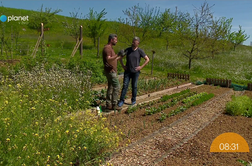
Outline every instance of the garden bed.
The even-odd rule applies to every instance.
[[[240,116],[231,116],[222,114],[207,126],[194,137],[189,141],[182,146],[170,153],[162,162],[158,163],[158,165],[166,166],[167,165],[187,165],[187,166],[191,165],[195,166],[196,165],[204,165],[208,166],[217,165],[223,165],[227,166],[232,165],[238,165],[242,166],[242,164],[236,160],[242,160],[248,162],[248,161],[252,162],[252,154],[251,150],[252,144],[252,119]],[[228,132],[233,132],[238,134],[242,136],[247,142],[250,148],[250,153],[243,153],[239,152],[235,153],[210,153],[210,147],[214,139],[219,135]],[[248,93],[252,96],[252,92]]]
[[[141,76],[143,77],[139,78],[137,96],[139,96],[167,89],[179,86],[179,85],[183,85],[187,83],[189,83],[189,81],[182,80],[178,79],[174,79],[160,78],[151,77]],[[95,86],[91,89],[93,89],[93,99],[92,106],[105,105],[106,95],[107,89],[107,85],[103,84],[104,85]],[[130,82],[125,98],[127,101],[127,99],[131,99],[132,95],[131,84]],[[123,78],[121,79],[119,79],[121,87],[120,90],[120,94],[123,84]]]
[[[226,115],[222,115],[200,132],[190,140],[181,147],[171,151],[166,158],[155,163],[158,165],[224,165],[240,165],[236,160],[240,159],[246,161],[252,161],[251,153],[221,153],[209,153],[210,146],[215,137],[223,133],[228,132],[234,132],[239,134],[243,136],[247,141],[250,147],[252,146],[251,143],[252,138],[251,136],[252,124],[251,119],[243,117],[233,117]],[[116,128],[116,130],[121,130],[125,134],[124,138],[121,142],[120,146],[128,146],[128,144],[133,143],[131,146],[138,145],[140,144],[134,144],[145,138],[147,140],[146,136],[156,132],[162,128],[166,127],[173,123],[179,119],[188,115],[202,105],[196,107],[192,107],[185,111],[164,120],[161,124],[158,120],[158,116],[161,114],[154,114],[150,116],[145,116],[146,109],[139,109],[133,113],[129,114],[124,114],[112,115],[107,118],[109,119],[111,128]],[[212,93],[217,97],[221,95],[230,91],[230,89],[211,86],[204,86],[190,90],[192,91]],[[164,150],[176,145],[176,143],[170,146],[168,142],[160,142],[152,148],[159,148]],[[172,107],[165,110],[167,113],[179,105],[175,105],[174,108]],[[252,92],[245,92],[245,94],[249,96]],[[238,124],[245,123],[244,127]],[[139,153],[139,151],[133,151],[131,152]],[[222,105],[225,105],[225,101]],[[142,154],[136,156],[141,156]],[[224,157],[224,160],[221,159]],[[230,161],[230,157],[232,158]],[[176,136],[176,130],[175,133]]]
[[[147,135],[163,127],[168,125],[182,117],[188,114],[200,106],[195,106],[197,107],[192,107],[185,111],[175,116],[168,118],[161,123],[160,123],[159,119],[161,115],[160,113],[154,114],[150,116],[145,116],[146,109],[145,108],[141,109],[138,110],[133,113],[127,115],[124,111],[120,114],[115,114],[117,115],[112,114],[108,116],[108,120],[110,124],[110,127],[118,126],[116,127],[121,130],[125,135],[125,139],[121,142],[121,146],[125,146],[126,145],[125,140],[131,139],[129,141],[134,142]],[[198,93],[203,92],[212,93],[216,96],[220,95],[229,90],[231,89],[226,88],[222,88],[211,86],[204,86],[193,89],[191,89],[191,92],[196,92]],[[178,104],[163,111],[163,112],[168,114],[170,112],[178,107],[180,103],[178,103]]]

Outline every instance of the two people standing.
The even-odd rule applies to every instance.
[[[149,59],[142,49],[139,48],[140,41],[139,37],[134,37],[132,42],[132,46],[124,50],[125,51],[121,50],[118,54],[115,54],[115,53],[112,46],[116,45],[117,41],[117,35],[115,34],[110,34],[108,40],[108,44],[104,46],[103,53],[104,72],[107,78],[108,84],[108,86],[106,98],[106,108],[109,109],[117,110],[121,110],[122,105],[124,104],[124,100],[127,92],[130,79],[132,79],[132,96],[131,101],[133,106],[136,102],[137,88],[137,83],[140,72],[140,71],[149,61]],[[117,101],[119,96],[119,92],[120,86],[117,74],[117,62],[119,59],[121,64],[124,69],[124,74],[123,87],[121,93],[120,100],[117,105]],[[122,58],[125,54],[126,56],[126,65],[123,64]],[[141,58],[145,58],[145,62],[140,67],[140,62]]]

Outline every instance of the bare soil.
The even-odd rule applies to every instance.
[[[16,60],[15,59],[11,60],[0,60],[0,66],[7,66],[8,64],[15,65],[15,64],[20,62],[20,60]]]
[[[158,120],[160,116],[160,113],[148,116],[145,115],[145,108],[130,114],[126,114],[125,111],[122,111],[121,114],[112,114],[107,117],[111,127],[117,126],[117,129],[121,129],[121,131],[125,134],[127,139],[130,139],[132,143],[157,130],[168,125],[195,110],[198,107],[191,107],[191,108],[175,116],[168,118],[164,121],[162,123]],[[197,88],[191,90],[192,92],[195,91],[199,93],[201,92],[214,93],[216,97],[217,96],[222,94],[222,93],[226,92],[231,89],[226,88],[222,88],[211,86],[206,86],[208,85]],[[170,112],[178,107],[178,105],[174,106],[163,111],[163,112],[168,114]],[[121,145],[125,145],[125,140],[121,141]]]
[[[229,166],[240,165],[244,165],[237,161],[238,159],[252,162],[252,154],[251,150],[252,144],[252,119],[240,116],[233,117],[225,114],[222,114],[205,128],[196,135],[195,137],[179,148],[170,153],[169,156],[157,165],[167,166],[165,165],[194,165],[192,166],[201,165],[205,165],[209,166],[218,165]],[[236,152],[238,153],[210,153],[210,147],[213,141],[218,135],[228,132],[233,132],[238,134],[242,136],[247,142],[250,148],[250,152],[248,153]]]
[[[173,140],[172,136],[166,136],[165,141],[160,141],[154,144],[152,143],[158,139],[156,139],[149,141],[154,149],[149,149],[149,151],[153,151],[158,148],[160,153],[159,156],[168,153],[165,158],[154,164],[157,165],[228,165],[243,165],[237,161],[239,159],[252,162],[252,152],[246,153],[210,153],[210,147],[213,140],[221,134],[228,132],[233,132],[242,136],[247,142],[250,148],[252,147],[252,119],[244,117],[234,117],[224,114],[224,106],[227,101],[222,103],[222,110],[217,110],[221,113],[215,120],[211,122],[203,128],[195,135],[191,138],[171,150],[178,142],[172,142]],[[108,115],[109,126],[112,130],[122,131],[122,140],[120,143],[120,149],[125,149],[121,155],[122,162],[124,161],[122,156],[128,156],[127,151],[127,146],[132,147],[130,152],[138,154],[138,142],[141,141],[143,142],[148,140],[147,137],[160,130],[182,119],[204,105],[204,103],[201,105],[196,107],[192,107],[184,112],[166,119],[162,123],[158,121],[160,115],[159,113],[149,116],[145,116],[145,109],[141,109],[131,114],[125,114],[125,110],[118,114],[114,114]],[[223,88],[209,85],[205,85],[191,90],[192,91],[212,93],[216,95],[211,101],[225,93],[229,93],[230,89],[228,88]],[[139,163],[136,165],[154,165],[143,161],[145,160],[149,160],[150,156],[142,156],[143,164]],[[252,98],[252,91],[239,92],[239,94],[247,95]],[[179,106],[178,105],[167,109],[163,112],[167,113]],[[229,101],[231,95],[235,95],[237,92],[231,92],[229,96]],[[173,131],[175,135],[179,134],[177,130]],[[127,162],[123,163],[123,165],[132,165]],[[216,107],[213,105],[213,109],[219,109]],[[208,105],[208,109],[212,107]],[[194,126],[198,124],[190,124]]]

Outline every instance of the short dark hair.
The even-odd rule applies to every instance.
[[[115,34],[110,34],[108,38],[108,42],[110,42],[110,40],[118,36]]]

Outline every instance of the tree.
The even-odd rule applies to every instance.
[[[119,25],[117,28],[116,33],[118,33],[122,38],[121,42],[122,41],[130,45],[133,37],[138,35],[139,34],[138,32],[139,28],[138,30],[140,19],[140,18],[138,14],[139,6],[136,6],[136,5],[132,7],[125,10],[123,10],[124,15],[126,15],[126,19],[122,18],[119,18],[118,20],[120,24]]]
[[[247,34],[245,34],[245,30],[243,31],[242,32],[242,28],[239,24],[239,28],[238,32],[232,32],[229,37],[229,40],[232,44],[233,42],[233,49],[235,50],[238,45],[239,45],[248,39],[250,36],[247,36]]]
[[[153,8],[155,7],[150,8],[150,6],[146,4],[144,9],[139,7],[137,11],[139,16],[140,21],[139,24],[139,28],[141,29],[142,33],[142,35],[140,36],[142,39],[142,41],[149,37],[151,35],[150,31],[154,29],[155,20],[158,19],[159,14],[160,10],[157,7]]]
[[[159,15],[155,22],[155,26],[154,28],[157,33],[158,33],[158,37],[161,37],[165,39],[166,43],[166,50],[168,50],[168,48],[173,38],[174,40],[174,31],[176,27],[176,23],[175,14],[171,13],[170,10],[171,9],[165,9],[165,11]]]
[[[43,10],[43,5],[41,5],[41,8],[39,12],[35,12],[29,17],[29,21],[28,25],[31,29],[35,29],[36,30],[40,29],[41,23],[43,23],[44,27],[44,28],[48,28],[52,27],[52,24],[56,19],[55,15],[63,10],[60,9],[54,10],[53,10],[50,8],[45,8],[45,10]]]
[[[132,6],[132,7],[122,11],[126,17],[125,19],[123,18],[119,18],[118,20],[120,24],[119,25],[116,30],[118,34],[122,37],[123,42],[128,44],[130,45],[134,36],[137,36],[141,38],[141,42],[144,42],[146,39],[151,37],[155,33],[152,33],[154,30],[155,21],[158,17],[159,13],[159,9],[157,7],[153,8],[150,8],[149,5],[145,5],[145,8],[140,7],[138,3],[138,5],[137,5]]]
[[[106,23],[106,19],[104,19],[104,18],[107,13],[106,11],[105,13],[105,7],[101,12],[97,12],[92,9],[89,9],[89,13],[87,14],[86,19],[87,19],[85,28],[87,33],[85,34],[89,37],[93,39],[94,48],[96,45],[96,40],[101,36],[102,36],[105,31],[107,27]]]
[[[76,42],[77,42],[80,35],[80,27],[83,23],[83,17],[81,12],[79,15],[79,11],[74,11],[76,12],[70,12],[71,22],[70,22],[66,19],[62,24],[64,27],[65,32],[69,35],[74,38]]]
[[[231,28],[232,18],[230,19],[226,19],[225,17],[221,17],[221,18],[213,20],[212,19],[212,24],[209,28],[208,34],[208,38],[209,38],[207,43],[207,47],[211,53],[211,56],[214,57],[214,55],[224,50],[225,50],[225,46],[226,46],[228,41],[227,38],[229,32]]]
[[[180,31],[178,31],[180,42],[182,45],[181,50],[183,55],[187,58],[188,58],[188,65],[189,69],[191,68],[191,64],[193,59],[201,59],[210,57],[211,54],[209,52],[207,48],[208,34],[208,28],[211,27],[213,17],[210,8],[206,1],[204,4],[199,9],[195,8],[194,13],[194,17],[189,18],[187,22],[181,22],[186,26],[183,26],[179,25],[178,30]]]

